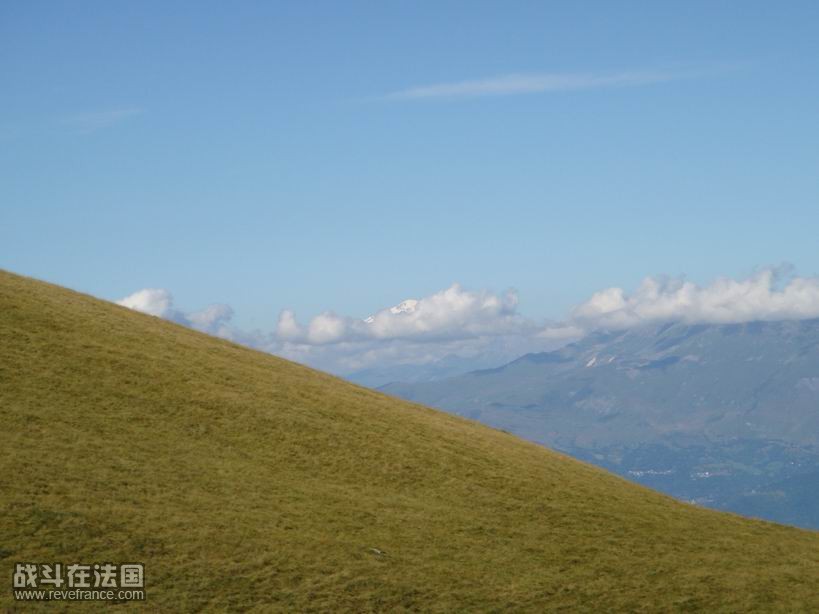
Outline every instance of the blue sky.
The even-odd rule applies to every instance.
[[[0,9],[0,266],[116,300],[142,288],[167,288],[184,309],[228,302],[242,328],[273,329],[283,308],[306,320],[326,310],[361,318],[406,298],[429,296],[458,282],[467,289],[518,290],[518,311],[530,318],[564,319],[569,309],[609,285],[633,289],[648,275],[684,275],[702,285],[721,275],[744,279],[760,266],[790,263],[805,277],[819,272],[816,232],[819,227],[819,4],[812,2],[511,2],[260,3],[5,2]]]

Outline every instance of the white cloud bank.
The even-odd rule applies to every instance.
[[[286,310],[281,313],[276,333],[278,337],[291,342],[318,345],[369,340],[407,340],[442,341],[511,334],[522,334],[533,329],[534,325],[516,313],[518,300],[516,292],[510,290],[500,296],[486,291],[471,292],[456,284],[449,288],[419,300],[409,299],[395,307],[384,309],[364,319],[340,316],[328,311],[315,317],[305,326],[300,325],[291,311]]]
[[[518,294],[511,290],[501,294],[466,290],[457,284],[421,299],[411,299],[362,319],[325,312],[302,324],[291,310],[281,311],[275,332],[267,333],[242,331],[230,325],[233,312],[229,306],[217,304],[196,312],[184,312],[175,308],[172,295],[165,289],[143,289],[121,300],[119,304],[324,369],[343,374],[367,367],[430,363],[452,355],[475,358],[500,364],[527,352],[548,350],[598,329],[623,329],[671,321],[694,323],[737,323],[763,320],[819,318],[819,277],[798,277],[784,269],[766,268],[743,280],[721,278],[703,287],[681,278],[647,277],[633,293],[614,286],[595,293],[585,302],[575,307],[564,322],[553,324],[538,323],[517,313]]]
[[[299,322],[294,312],[288,309],[281,311],[276,329],[270,333],[242,331],[230,325],[233,312],[228,305],[212,305],[200,311],[186,312],[176,309],[171,293],[163,289],[143,289],[120,300],[118,304],[324,369],[339,373],[388,364],[427,364],[449,355],[484,358],[487,354],[498,357],[498,363],[512,359],[525,352],[546,349],[555,345],[551,340],[537,338],[538,325],[517,313],[518,294],[511,290],[501,294],[484,291],[471,291],[455,285],[420,299],[409,299],[394,307],[383,309],[364,319],[339,315],[330,311],[319,314],[304,324]]]
[[[733,323],[814,318],[819,317],[819,278],[792,276],[787,269],[766,268],[743,280],[720,278],[706,286],[699,286],[683,279],[650,277],[645,279],[634,293],[629,295],[621,288],[614,287],[597,292],[587,301],[572,310],[570,323],[585,330],[602,328],[617,329],[630,328],[644,324],[671,321],[681,321],[689,323]]]
[[[232,332],[228,325],[233,315],[233,311],[230,306],[223,304],[213,304],[199,311],[185,313],[175,308],[172,294],[168,290],[148,288],[136,292],[118,301],[117,304],[151,315],[170,320],[211,334],[232,338]]]

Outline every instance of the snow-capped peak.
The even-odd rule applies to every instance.
[[[416,310],[419,301],[415,299],[407,299],[395,306],[389,308],[389,312],[394,315],[411,313]],[[372,315],[364,319],[364,323],[370,324],[374,322],[376,316]]]
[[[410,313],[415,311],[417,307],[419,301],[415,299],[408,299],[403,301],[397,305],[390,308],[390,312],[394,314],[405,313]]]

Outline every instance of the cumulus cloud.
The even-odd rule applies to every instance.
[[[396,308],[381,310],[369,318],[367,330],[370,336],[381,339],[392,338],[454,339],[490,335],[520,334],[529,330],[534,325],[517,313],[518,295],[513,289],[499,295],[484,291],[476,292],[465,290],[457,283],[449,288],[419,300],[405,301]]]
[[[168,290],[162,289],[147,288],[136,292],[118,301],[117,304],[151,315],[167,319],[204,332],[230,338],[232,334],[228,326],[234,312],[230,306],[223,304],[213,304],[199,311],[190,312],[186,313],[175,308],[173,296]]]
[[[348,318],[341,317],[331,312],[325,312],[313,318],[308,325],[307,334],[307,343],[319,345],[329,343],[336,343],[344,340],[354,335],[355,323]]]
[[[399,339],[428,342],[525,333],[533,331],[537,326],[516,312],[518,301],[517,293],[511,290],[499,295],[486,291],[469,291],[455,284],[448,288],[421,299],[409,299],[393,307],[383,309],[364,319],[343,316],[327,311],[314,317],[304,326],[299,323],[291,310],[285,310],[280,313],[276,334],[283,341],[316,345]]]
[[[518,295],[511,290],[498,294],[484,290],[472,291],[455,284],[448,288],[419,299],[408,299],[394,306],[380,310],[365,319],[340,315],[328,310],[301,324],[292,310],[281,310],[275,330],[270,333],[240,330],[230,324],[233,312],[228,305],[212,305],[200,311],[185,312],[176,308],[171,293],[162,289],[143,289],[117,302],[121,305],[182,324],[301,362],[340,373],[382,364],[430,363],[448,355],[481,356],[487,353],[497,357],[498,364],[526,352],[549,347],[550,341],[535,334],[541,327],[517,312]]]
[[[162,289],[147,288],[138,291],[118,301],[117,304],[151,315],[170,319],[173,312],[173,297],[169,291]]]
[[[547,324],[526,318],[518,312],[518,294],[512,290],[502,293],[467,290],[457,284],[420,299],[409,299],[364,318],[347,317],[327,310],[302,324],[291,309],[282,310],[274,332],[243,331],[231,324],[233,312],[229,306],[217,303],[199,311],[185,312],[176,308],[171,293],[162,289],[143,289],[119,301],[121,305],[176,322],[303,363],[341,374],[376,366],[429,364],[450,356],[478,358],[485,364],[501,364],[528,352],[551,350],[599,329],[624,329],[670,321],[693,323],[734,323],[764,320],[819,318],[819,277],[799,277],[786,268],[765,268],[742,280],[720,278],[703,287],[683,278],[647,277],[632,293],[620,287],[602,289],[574,308],[563,322]]]
[[[184,315],[188,325],[199,330],[226,337],[230,337],[230,331],[228,327],[233,315],[233,310],[229,305],[223,304],[213,304],[200,311],[192,312]]]
[[[276,330],[276,335],[284,341],[294,341],[303,337],[304,333],[303,329],[296,320],[295,313],[287,308],[280,313]]]
[[[681,278],[647,277],[634,292],[629,295],[624,289],[615,287],[602,290],[592,295],[590,299],[574,308],[569,321],[570,325],[586,330],[601,328],[622,329],[650,323],[669,321],[681,321],[689,323],[738,323],[763,320],[805,319],[819,317],[819,278],[793,276],[788,268],[765,268],[745,279],[720,278],[703,287]]]

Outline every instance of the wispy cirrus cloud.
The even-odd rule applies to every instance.
[[[112,109],[108,110],[78,114],[70,116],[65,118],[63,123],[68,126],[82,133],[90,133],[113,126],[143,113],[143,109],[135,107]]]
[[[398,101],[403,100],[455,99],[523,94],[648,85],[698,76],[707,71],[687,70],[633,70],[628,71],[605,73],[537,73],[500,75],[484,79],[449,82],[414,87],[389,93],[382,99]]]

